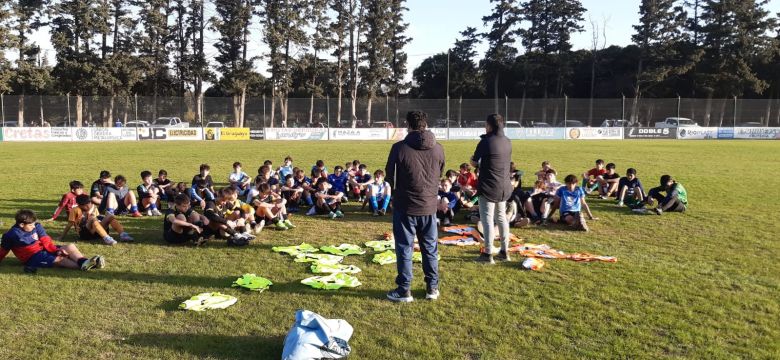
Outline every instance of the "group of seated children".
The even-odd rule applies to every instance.
[[[515,174],[512,181],[515,189],[511,199],[518,204],[518,214],[513,225],[520,227],[533,223],[546,225],[557,209],[560,213],[560,221],[584,231],[588,230],[587,222],[580,211],[584,210],[590,220],[595,220],[586,201],[586,194],[597,193],[600,199],[615,198],[618,207],[627,206],[634,211],[641,213],[646,212],[645,206],[654,207],[654,200],[659,203],[652,210],[659,215],[666,211],[684,212],[687,207],[687,193],[684,187],[667,175],[663,175],[660,180],[660,186],[652,189],[646,194],[634,168],[628,168],[625,176],[621,177],[616,171],[616,165],[599,159],[595,167],[584,173],[581,186],[577,186],[578,180],[575,175],[566,175],[563,186],[555,180],[556,172],[548,161],[544,161],[540,170],[535,173],[537,178],[531,191],[523,191],[519,185],[519,180]]]

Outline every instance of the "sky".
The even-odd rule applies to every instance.
[[[409,24],[407,35],[413,39],[407,46],[406,50],[409,55],[408,71],[406,79],[411,80],[412,71],[426,58],[437,53],[446,52],[459,36],[459,32],[470,26],[475,27],[479,30],[487,29],[480,19],[490,13],[491,7],[489,0],[407,0],[409,10],[404,18]],[[573,49],[589,49],[592,45],[591,20],[606,28],[606,45],[616,45],[623,46],[631,44],[632,26],[638,22],[639,17],[638,12],[640,0],[582,0],[583,6],[587,9],[583,24],[585,31],[572,35]],[[250,55],[261,56],[267,53],[267,48],[262,42],[261,26],[255,23],[251,27],[252,34],[250,38],[249,51]],[[54,64],[54,53],[49,40],[48,28],[43,28],[32,37],[42,46],[50,63]],[[218,54],[212,45],[217,39],[217,35],[212,32],[206,34],[206,54],[213,64],[213,58]],[[770,0],[767,9],[774,14],[780,13],[780,0]],[[255,65],[256,70],[267,75],[267,63],[261,58]],[[216,13],[212,3],[206,7],[206,18]],[[478,48],[481,57],[487,45],[483,43]],[[13,54],[9,53],[9,58],[14,59]]]

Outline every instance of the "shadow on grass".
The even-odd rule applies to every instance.
[[[122,345],[137,347],[146,347],[173,351],[177,353],[186,353],[198,358],[237,359],[264,359],[279,358],[283,350],[284,336],[267,337],[191,334],[145,333],[132,335],[122,341]]]
[[[191,275],[160,274],[135,273],[106,270],[99,270],[86,272],[82,270],[56,269],[39,269],[37,273],[30,276],[40,276],[56,278],[70,279],[108,280],[147,283],[154,283],[178,286],[192,286],[214,288],[229,288],[236,277],[211,277]],[[0,274],[7,274],[22,273],[23,267],[7,266],[2,266],[0,269]]]

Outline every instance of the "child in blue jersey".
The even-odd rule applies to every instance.
[[[331,185],[333,189],[344,194],[347,194],[347,186],[349,179],[348,175],[344,171],[343,166],[336,166],[334,169],[334,173],[327,176],[328,180]],[[347,197],[345,196],[342,202],[347,202]]]
[[[317,181],[317,191],[314,195],[316,203],[309,211],[306,215],[314,215],[318,214],[323,215],[327,214],[332,219],[339,218],[343,218],[344,214],[341,210],[341,202],[344,196],[344,194],[333,189],[326,178],[320,177]]]
[[[200,179],[195,182],[189,190],[188,194],[191,199],[192,207],[200,206],[204,210],[205,210],[209,201],[215,201],[215,195],[209,187],[206,179]]]
[[[302,189],[301,199],[309,206],[314,206],[314,203],[312,197],[317,190],[310,178],[306,177],[304,171],[298,168],[295,168],[293,179],[293,189]]]
[[[239,162],[233,162],[233,171],[229,174],[228,179],[230,184],[233,189],[235,189],[239,196],[246,196],[247,192],[251,190],[251,179],[246,173],[242,171],[242,164]]]
[[[292,164],[294,159],[290,156],[286,156],[284,160],[284,164],[277,169],[278,176],[280,180],[284,180],[287,176],[288,175],[294,175],[294,169]]]
[[[34,272],[39,268],[59,267],[84,270],[99,269],[105,267],[105,261],[103,257],[98,255],[88,259],[82,255],[78,248],[72,244],[61,246],[55,245],[52,239],[46,232],[42,225],[38,223],[35,213],[31,210],[22,209],[15,214],[15,225],[2,235],[0,242],[0,263],[11,251],[24,264],[26,272]],[[89,202],[89,196],[84,195]]]
[[[353,197],[362,203],[364,200],[368,186],[372,182],[372,178],[370,173],[367,168],[366,164],[357,164],[357,170],[354,175],[350,181]]]
[[[323,177],[327,178],[328,174],[328,171],[323,160],[317,160],[315,164],[315,165],[312,166],[311,173],[311,177],[313,181],[317,181],[318,177]],[[315,170],[316,170],[320,171],[318,172],[319,176],[315,176]]]
[[[437,209],[437,219],[442,226],[450,226],[453,220],[456,212],[459,199],[457,194],[452,191],[452,184],[450,179],[446,178],[441,181],[437,197],[439,201]]]
[[[560,220],[573,227],[576,227],[583,231],[588,231],[589,229],[583,215],[580,210],[584,209],[590,220],[597,220],[593,216],[585,199],[586,195],[584,190],[581,187],[577,186],[578,180],[575,175],[571,174],[566,176],[565,181],[565,185],[557,190],[555,194],[560,213]]]
[[[152,177],[152,173],[147,170],[143,170],[140,175],[142,182],[137,188],[138,198],[138,207],[140,212],[146,212],[146,216],[160,216],[163,214],[158,210],[158,206],[160,195],[160,189],[153,184]]]
[[[391,187],[388,182],[384,181],[384,171],[380,170],[376,170],[374,173],[374,180],[368,187],[368,192],[370,207],[373,214],[375,216],[385,215],[390,204],[392,194]]]
[[[618,188],[618,199],[617,206],[621,207],[625,205],[632,209],[642,208],[644,205],[645,193],[642,185],[636,174],[636,169],[632,168],[628,168],[625,177],[620,178]]]
[[[138,202],[134,193],[127,187],[127,179],[122,175],[117,175],[114,180],[114,183],[106,186],[104,197],[99,210],[104,210],[106,214],[112,215],[125,213],[129,211],[131,217],[140,217],[142,216],[138,209]]]

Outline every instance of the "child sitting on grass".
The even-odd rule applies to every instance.
[[[0,263],[11,251],[25,266],[25,271],[34,271],[38,268],[44,268],[59,267],[84,270],[101,269],[105,266],[105,259],[99,255],[88,258],[84,257],[74,244],[59,246],[55,245],[51,238],[45,231],[42,225],[38,223],[35,213],[31,210],[24,209],[18,211],[15,216],[15,225],[3,234],[0,244]],[[90,196],[82,194],[90,202]]]
[[[164,169],[160,169],[158,173],[158,177],[153,180],[153,185],[158,188],[160,195],[160,199],[164,201],[168,201],[172,202],[178,193],[176,190],[176,185],[168,177],[168,172]],[[158,204],[158,208],[161,206]]]
[[[123,214],[130,212],[130,216],[135,217],[140,217],[142,216],[138,209],[136,195],[127,187],[127,179],[122,175],[117,175],[114,180],[114,183],[106,185],[104,197],[99,209],[103,211],[108,215]]]
[[[630,209],[635,209],[643,207],[645,196],[642,185],[636,174],[636,169],[632,168],[628,168],[625,177],[620,178],[618,188],[618,199],[617,206],[622,207],[625,203]]]
[[[191,206],[191,200],[187,194],[182,193],[177,195],[173,200],[173,206],[166,211],[163,226],[163,237],[165,241],[171,244],[178,244],[191,243],[197,246],[204,244],[211,235],[211,230],[207,227],[209,222],[206,217],[196,212]]]
[[[660,186],[652,189],[648,192],[647,203],[650,207],[654,206],[654,200],[658,202],[658,206],[652,210],[658,215],[662,215],[663,212],[684,212],[687,210],[688,202],[687,193],[686,189],[669,175],[663,175],[660,179]]]
[[[391,201],[391,187],[388,182],[384,181],[384,170],[376,170],[374,173],[374,181],[369,185],[368,190],[369,201],[371,210],[374,216],[384,216],[386,213]]]
[[[598,159],[595,164],[596,166],[583,174],[582,187],[587,195],[593,191],[606,184],[605,180],[603,179],[603,175],[607,173],[607,171],[604,167],[604,160]]]
[[[441,180],[437,198],[439,200],[437,208],[437,219],[441,226],[447,226],[451,225],[457,211],[458,199],[458,195],[452,191],[452,182],[446,178]]]
[[[583,231],[588,231],[589,229],[583,215],[580,210],[584,209],[590,220],[597,220],[593,216],[585,199],[586,195],[582,188],[577,186],[578,180],[575,175],[571,174],[566,176],[565,181],[565,186],[561,187],[556,193],[556,203],[558,204],[560,213],[560,220],[572,227],[576,227]]]
[[[131,242],[134,240],[124,229],[114,215],[108,214],[104,216],[99,214],[97,209],[86,194],[77,196],[76,201],[78,206],[71,211],[69,218],[69,222],[66,226],[59,240],[64,240],[70,229],[75,228],[80,239],[85,240],[89,240],[102,239],[106,245],[113,245],[117,243],[108,233],[109,227],[113,229],[120,234],[120,241],[125,242]]]
[[[343,218],[344,214],[341,210],[341,201],[344,195],[343,193],[336,191],[331,187],[326,178],[321,177],[317,182],[317,188],[318,190],[314,195],[316,203],[309,211],[306,215],[314,215],[316,214],[323,215],[327,214],[329,218],[333,219],[338,218]]]
[[[231,186],[237,191],[240,196],[245,196],[251,188],[251,179],[246,173],[242,171],[242,164],[239,162],[233,162],[233,171],[229,174],[228,179]]]
[[[66,211],[66,215],[69,215],[70,211],[77,206],[76,201],[76,197],[84,192],[83,188],[84,188],[83,184],[79,181],[75,180],[70,182],[70,191],[64,194],[61,199],[56,210],[48,221],[54,221],[61,213],[64,209]]]
[[[152,177],[152,173],[146,170],[141,172],[140,176],[143,182],[136,188],[139,200],[138,205],[139,211],[146,212],[147,216],[161,216],[162,214],[158,209],[160,193],[160,189],[153,184]]]
[[[253,199],[252,205],[255,206],[255,220],[257,224],[256,233],[266,224],[273,224],[277,230],[287,230],[295,227],[288,218],[286,207],[286,201],[278,194],[272,191],[269,184],[265,183],[259,185],[258,190],[259,194]]]
[[[613,163],[607,163],[606,168],[607,172],[602,176],[604,183],[599,188],[600,195],[600,199],[607,199],[617,195],[618,185],[619,187],[620,175],[616,171],[616,165]]]

